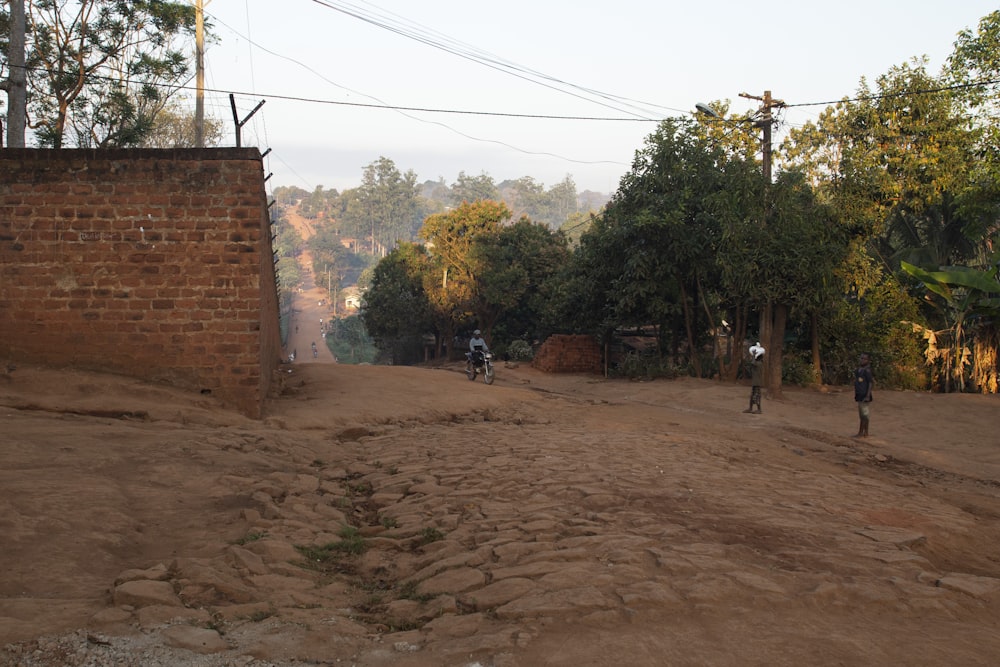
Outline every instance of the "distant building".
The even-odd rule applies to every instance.
[[[356,286],[349,286],[342,290],[345,310],[349,312],[355,312],[361,309],[362,296],[360,289]]]

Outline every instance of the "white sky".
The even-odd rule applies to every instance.
[[[733,113],[755,110],[760,103],[739,97],[739,93],[761,96],[766,89],[789,104],[827,102],[854,95],[863,76],[872,82],[891,67],[926,54],[932,74],[942,67],[961,29],[976,29],[981,18],[998,8],[995,0],[772,0],[765,2],[722,0],[506,0],[502,3],[464,0],[205,0],[205,11],[218,39],[206,53],[206,88],[222,91],[206,93],[206,112],[225,122],[225,145],[236,145],[228,92],[236,93],[237,113],[242,120],[261,99],[267,102],[243,127],[242,145],[271,149],[265,164],[271,188],[281,185],[344,190],[359,185],[364,167],[384,155],[402,171],[414,170],[420,182],[443,178],[450,186],[462,170],[472,177],[486,171],[496,182],[529,175],[549,188],[571,175],[579,191],[613,192],[646,138],[655,128],[655,122],[535,119],[353,107],[331,102],[512,114],[634,119],[636,112],[621,100],[640,101],[644,118],[681,117],[693,112],[695,103],[729,99]],[[522,72],[518,77],[371,24],[330,7],[391,22],[432,41],[507,63]],[[784,119],[793,126],[816,118],[824,106],[788,109]],[[526,81],[525,69],[574,86]]]

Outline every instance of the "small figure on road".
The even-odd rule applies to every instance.
[[[872,401],[872,395],[874,380],[870,365],[870,354],[862,353],[859,360],[859,366],[856,370],[854,383],[855,393],[855,400],[858,404],[859,420],[859,430],[855,437],[867,437],[869,433],[870,405]]]

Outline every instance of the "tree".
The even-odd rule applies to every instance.
[[[437,328],[443,339],[449,357],[451,350],[451,343],[457,331],[474,313],[474,302],[477,290],[476,277],[480,267],[472,249],[478,236],[497,232],[504,221],[509,219],[511,213],[504,204],[488,200],[482,200],[472,203],[464,203],[450,212],[433,215],[426,219],[419,235],[429,243],[431,256],[429,270],[424,277],[424,288],[431,303]],[[489,340],[489,328],[482,327]]]
[[[416,175],[411,169],[403,175],[389,158],[382,157],[364,168],[361,187],[344,194],[345,205],[343,215],[344,231],[369,238],[371,255],[383,255],[400,241],[411,241],[420,219],[420,211]]]
[[[515,224],[476,236],[471,251],[474,275],[473,304],[474,315],[479,327],[492,334],[500,323],[507,338],[533,338],[547,327],[545,320],[551,320],[548,307],[552,289],[551,280],[569,258],[565,236],[544,225],[523,218]]]
[[[996,72],[996,56],[989,51],[1000,30],[1000,13],[991,14],[980,23],[980,35],[962,32],[944,78],[932,77],[926,70],[926,59],[916,59],[879,76],[873,92],[863,80],[855,101],[846,101],[824,111],[818,124],[792,131],[782,150],[806,170],[821,196],[840,212],[844,230],[864,242],[853,244],[849,259],[857,267],[866,265],[858,253],[867,253],[883,265],[884,271],[853,272],[854,285],[844,284],[849,297],[881,286],[875,282],[859,280],[865,274],[891,291],[897,282],[918,291],[911,274],[900,271],[902,261],[932,272],[953,265],[984,267],[992,240],[1000,229],[1000,170],[990,132],[997,122],[987,94],[996,83],[980,84],[976,79]],[[930,331],[952,329],[942,308],[925,308],[922,327]],[[885,330],[886,336],[896,337],[895,330]],[[853,273],[842,268],[842,277]]]
[[[788,171],[781,174],[769,190],[767,217],[764,225],[753,219],[738,220],[725,231],[720,256],[728,282],[740,293],[747,294],[760,306],[770,303],[772,315],[770,338],[764,342],[769,357],[767,385],[773,397],[781,397],[783,347],[789,315],[796,310],[812,318],[814,350],[818,357],[818,314],[829,301],[834,269],[841,264],[847,252],[848,238],[840,227],[833,209],[819,200],[803,176],[796,172]]]
[[[377,351],[368,335],[364,324],[360,316],[352,315],[345,318],[334,320],[332,328],[325,340],[327,346],[340,363],[358,364],[363,363],[372,363],[375,359]]]
[[[273,193],[276,200],[281,206],[294,206],[309,197],[309,192],[297,186],[279,186],[274,189]]]
[[[1000,11],[994,11],[981,19],[976,33],[966,30],[960,33],[948,65],[947,80],[956,86],[954,96],[969,120],[968,124],[973,159],[965,165],[969,186],[957,199],[957,205],[966,222],[964,233],[971,238],[995,239],[1000,231],[1000,111],[996,103],[1000,87]]]
[[[41,146],[63,147],[69,133],[77,146],[140,146],[167,101],[189,74],[188,58],[175,42],[182,37],[194,35],[196,13],[190,3],[161,0],[77,0],[71,4],[66,0],[35,0],[29,4],[29,68],[28,85],[29,113]]]
[[[530,177],[522,177],[512,183],[504,193],[505,199],[511,201],[512,219],[518,219],[526,217],[537,220],[547,219],[548,200],[543,184]]]
[[[456,206],[465,202],[472,203],[482,200],[500,200],[500,193],[492,177],[484,172],[475,177],[467,176],[465,172],[461,170],[456,181],[451,187],[451,203]]]
[[[566,237],[568,242],[574,246],[578,245],[582,236],[592,226],[595,213],[590,213],[576,212],[567,217],[566,221],[558,228]]]
[[[431,305],[423,288],[423,279],[427,269],[429,258],[424,246],[407,243],[403,243],[393,250],[375,266],[370,287],[366,292],[361,317],[365,327],[380,349],[389,353],[394,364],[414,361],[414,352],[420,348],[422,335],[433,330]]]
[[[549,189],[548,193],[549,203],[549,209],[551,213],[551,220],[547,221],[552,228],[557,228],[578,211],[577,194],[576,186],[571,176],[567,175],[563,181]]]
[[[149,148],[191,148],[196,146],[194,114],[182,108],[171,99],[153,120],[149,132],[141,139],[139,146]],[[223,138],[223,123],[217,118],[205,117],[204,122],[204,130],[203,141],[205,146],[218,146]]]
[[[592,261],[609,263],[614,267],[609,286],[610,323],[635,325],[658,324],[662,348],[670,341],[679,350],[678,340],[684,340],[692,371],[699,377],[703,372],[700,352],[706,331],[713,334],[721,324],[719,267],[716,258],[724,226],[745,220],[759,210],[760,171],[743,159],[727,155],[723,147],[695,125],[664,121],[636,154],[631,171],[623,177],[619,188],[605,209],[602,224],[594,226],[597,237],[605,236],[605,245],[614,249],[603,257],[587,249]],[[679,313],[682,332],[676,337],[673,325]]]

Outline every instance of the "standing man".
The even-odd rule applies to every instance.
[[[859,362],[859,366],[855,372],[854,386],[855,390],[855,400],[858,404],[859,420],[859,430],[855,437],[867,437],[869,433],[870,405],[872,401],[872,392],[874,384],[874,380],[870,365],[870,355],[866,353],[861,353]]]

